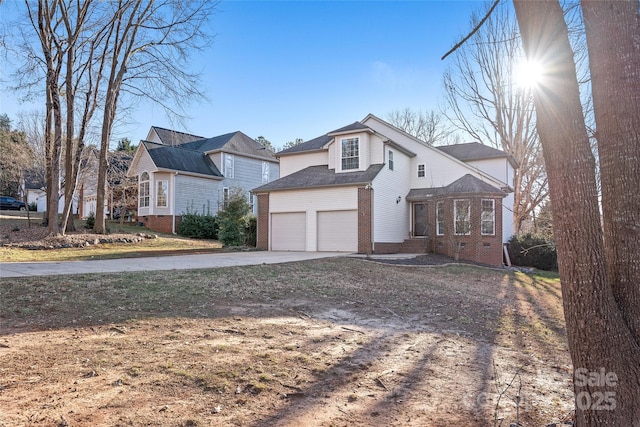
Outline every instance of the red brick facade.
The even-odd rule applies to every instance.
[[[500,266],[503,262],[502,223],[502,198],[475,196],[471,197],[451,196],[429,202],[428,211],[433,213],[429,219],[429,226],[432,231],[432,252],[443,254],[456,259],[456,251],[458,259],[471,261],[489,265]],[[470,235],[454,235],[454,200],[469,200],[471,204],[471,214]],[[481,227],[482,200],[494,200],[495,226],[493,235],[482,235]],[[436,202],[441,200],[444,204],[444,234],[440,236],[436,235]]]
[[[171,233],[176,232],[182,216],[175,216],[175,231],[173,225],[174,216],[170,215],[149,215],[147,216],[139,216],[138,221],[142,223],[143,226],[152,230],[165,233]]]
[[[365,254],[371,254],[372,250],[372,195],[373,189],[362,187],[358,189],[358,253]]]
[[[263,250],[268,250],[269,246],[269,193],[257,194],[257,225],[256,248]]]

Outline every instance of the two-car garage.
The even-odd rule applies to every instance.
[[[325,251],[358,252],[358,219],[357,210],[333,210],[334,211],[289,212],[271,213],[271,250],[296,251]]]

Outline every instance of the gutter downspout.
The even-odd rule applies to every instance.
[[[171,192],[172,192],[174,197],[171,198],[172,202],[171,204],[172,220],[172,234],[177,234],[176,231],[176,226],[175,205],[175,179],[179,172],[175,171],[173,176],[172,179],[172,188]]]

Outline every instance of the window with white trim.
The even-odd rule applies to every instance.
[[[156,181],[156,207],[168,207],[168,181],[165,180],[161,181]]]
[[[444,235],[444,229],[445,225],[444,216],[444,201],[440,201],[436,203],[436,234],[442,236],[440,235]]]
[[[388,153],[388,162],[389,170],[394,170],[394,166],[393,151],[389,150]]]
[[[226,208],[229,202],[230,194],[230,189],[226,187],[224,188],[223,189],[223,207]]]
[[[234,155],[225,153],[224,156],[224,174],[225,178],[234,178]]]
[[[454,233],[457,235],[470,235],[470,201],[467,199],[461,199],[459,200],[454,200]]]
[[[263,161],[262,164],[262,183],[268,183],[270,178],[270,167],[269,162]]]
[[[139,186],[139,207],[148,207],[149,205],[150,194],[149,181],[149,175],[147,172],[143,172],[140,177]]]
[[[341,165],[343,170],[359,169],[359,138],[351,138],[349,139],[343,139],[341,142]]]
[[[425,177],[425,164],[420,164],[418,165],[417,166],[417,175],[420,179],[420,177]]]
[[[481,235],[495,235],[495,200],[491,199],[482,199],[481,226]]]

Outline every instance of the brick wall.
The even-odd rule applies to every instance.
[[[434,247],[434,252],[442,254],[455,258],[457,250],[459,259],[472,261],[484,264],[498,266],[502,265],[503,257],[502,232],[501,228],[502,220],[502,200],[499,198],[475,196],[477,197],[450,197],[440,200],[444,201],[445,225],[444,236],[435,236]],[[471,201],[471,233],[467,235],[455,235],[453,223],[454,203],[455,199],[466,199]],[[482,199],[494,199],[495,219],[495,235],[481,235],[481,203]]]
[[[256,249],[268,250],[269,244],[269,194],[259,194],[257,197],[257,232]]]
[[[148,216],[139,216],[137,221],[142,222],[143,226],[155,231],[166,233],[173,233],[173,216],[169,215],[150,215]],[[176,232],[181,217],[176,216]]]
[[[367,254],[371,254],[372,250],[372,189],[362,187],[358,189],[358,253]]]

